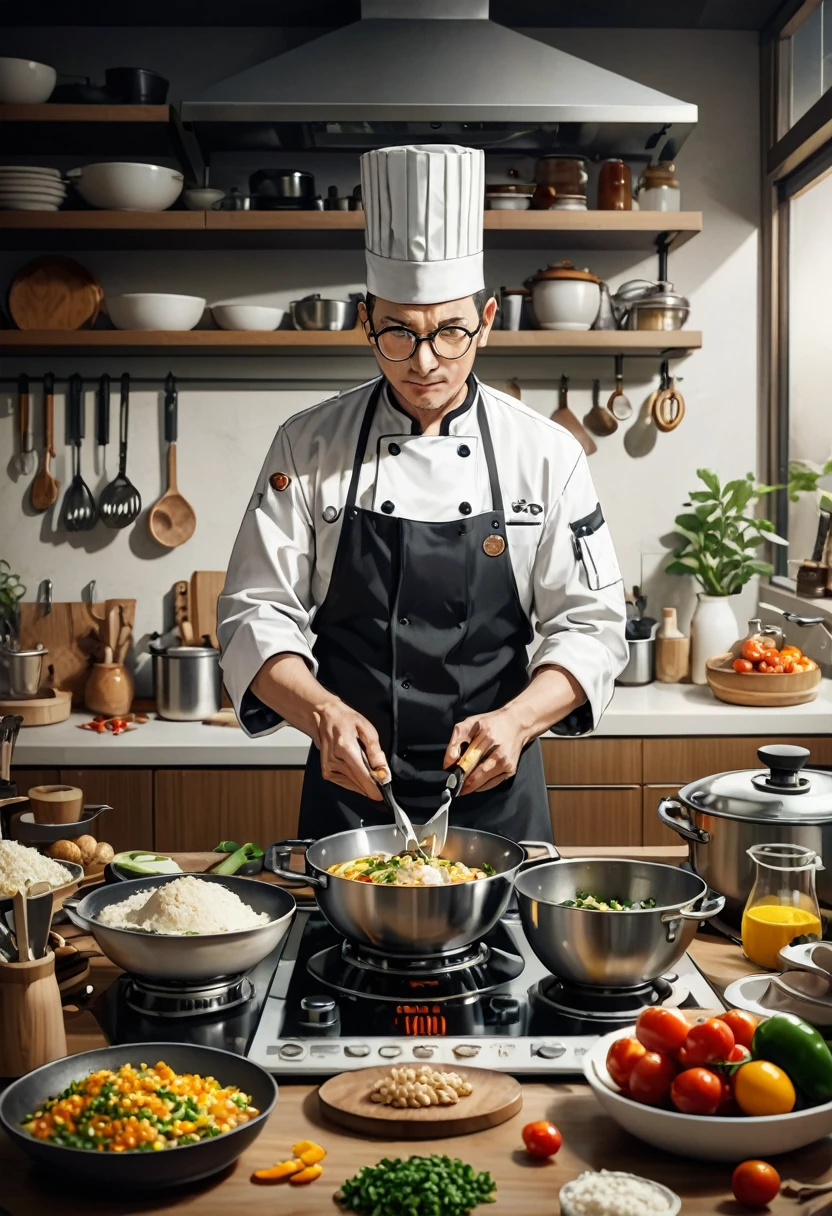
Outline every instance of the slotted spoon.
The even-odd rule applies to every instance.
[[[138,491],[126,475],[128,425],[129,421],[129,375],[125,374],[121,378],[119,461],[118,475],[103,490],[99,504],[99,511],[102,519],[106,526],[115,529],[121,529],[133,523],[141,512],[142,500]]]
[[[94,527],[97,515],[95,500],[81,473],[81,442],[83,433],[82,398],[82,378],[76,374],[70,377],[67,400],[67,416],[69,439],[72,450],[72,462],[73,478],[66,492],[64,503],[64,522],[68,532],[88,531]]]

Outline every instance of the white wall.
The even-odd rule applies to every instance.
[[[757,445],[757,371],[758,82],[756,37],[752,34],[692,31],[563,30],[531,33],[699,106],[700,121],[677,162],[685,208],[704,211],[704,233],[670,258],[671,278],[693,301],[689,326],[704,331],[704,349],[679,366],[688,413],[680,429],[667,436],[648,432],[646,449],[635,443],[639,418],[600,443],[591,463],[628,585],[643,579],[656,614],[664,603],[677,603],[685,622],[693,604],[693,586],[661,574],[663,541],[700,465],[713,465],[726,479],[755,468]],[[266,448],[279,421],[334,389],[362,380],[374,369],[370,358],[229,360],[110,359],[3,361],[2,375],[81,372],[93,382],[103,371],[158,377],[160,386],[133,392],[128,471],[149,507],[162,489],[161,382],[168,369],[205,380],[180,392],[180,487],[195,507],[199,525],[192,541],[174,552],[160,551],[149,539],[144,516],[124,534],[98,527],[89,534],[67,536],[52,515],[33,516],[27,504],[28,483],[12,469],[12,397],[0,393],[0,448],[10,476],[0,478],[1,551],[33,593],[40,578],[53,578],[56,599],[76,599],[92,577],[102,594],[137,597],[139,634],[164,626],[163,597],[174,581],[198,569],[223,569]],[[246,294],[283,303],[310,290],[340,294],[362,288],[363,260],[359,252],[92,253],[79,248],[74,254],[99,277],[106,291],[162,289],[222,298]],[[96,73],[115,60],[141,61],[172,76],[174,99],[281,49],[282,31],[213,31],[84,30],[7,31],[5,54],[36,54],[64,70]],[[526,401],[548,415],[556,406],[556,386],[563,371],[572,377],[571,405],[580,416],[589,408],[591,379],[601,376],[605,396],[612,390],[613,360],[500,358],[483,359],[478,372],[496,383],[517,375]],[[587,254],[576,257],[616,286],[631,277],[655,276],[656,260],[628,253]],[[537,267],[562,255],[553,251],[494,251],[487,258],[491,283],[519,282]],[[651,360],[626,361],[625,388],[639,408],[656,381],[658,367]],[[354,161],[317,161],[319,188],[333,180],[349,189],[358,179]],[[83,465],[95,490],[115,472],[117,444],[112,442],[104,468],[93,460],[88,438]],[[214,177],[222,185],[245,181],[248,167],[232,156],[223,160]],[[273,382],[257,389],[211,386],[212,377],[263,376]],[[0,257],[0,282],[5,283],[33,254],[19,253]],[[59,446],[58,475],[66,485],[68,458]],[[88,392],[87,435],[93,434],[92,391]],[[750,591],[737,608],[742,619],[754,601]],[[62,440],[62,408],[57,409],[56,434]],[[113,438],[117,437],[117,399],[114,393]]]

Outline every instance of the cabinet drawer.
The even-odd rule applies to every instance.
[[[163,852],[178,851],[211,850],[220,840],[228,839],[243,843],[253,841],[264,847],[275,840],[296,835],[300,797],[304,769],[272,770],[160,770],[155,773],[155,847]]]
[[[548,799],[555,841],[560,846],[642,845],[642,789],[638,786],[620,787],[548,788]]]
[[[647,846],[687,847],[685,841],[674,831],[664,826],[658,818],[657,809],[660,798],[676,797],[680,786],[676,785],[647,785],[643,787],[643,843]]]
[[[832,736],[803,737],[770,735],[757,737],[708,737],[652,738],[644,740],[644,764],[643,781],[647,784],[683,784],[713,774],[734,769],[759,768],[757,748],[774,743],[788,743],[808,748],[811,753],[811,763],[832,764]]]
[[[549,786],[586,786],[639,784],[642,780],[642,741],[638,739],[606,738],[584,739],[542,739],[545,778]]]
[[[90,768],[85,770],[61,769],[61,781],[66,784],[76,786],[83,790],[85,803],[108,803],[114,810],[103,813],[92,825],[92,834],[97,839],[110,843],[116,853],[130,849],[153,848],[153,775],[149,769],[112,769]]]

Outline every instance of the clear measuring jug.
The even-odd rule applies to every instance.
[[[746,851],[756,865],[755,880],[743,913],[741,934],[744,953],[752,961],[765,969],[778,970],[778,952],[794,940],[820,940],[823,930],[816,890],[816,872],[823,867],[819,855],[810,848],[798,844],[755,844]]]

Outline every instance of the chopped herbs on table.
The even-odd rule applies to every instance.
[[[375,1166],[362,1168],[355,1176],[344,1183],[335,1197],[344,1209],[368,1216],[463,1216],[479,1205],[495,1202],[496,1185],[489,1172],[477,1173],[472,1166],[447,1156],[434,1154],[428,1157],[414,1155],[407,1159],[384,1159]]]

